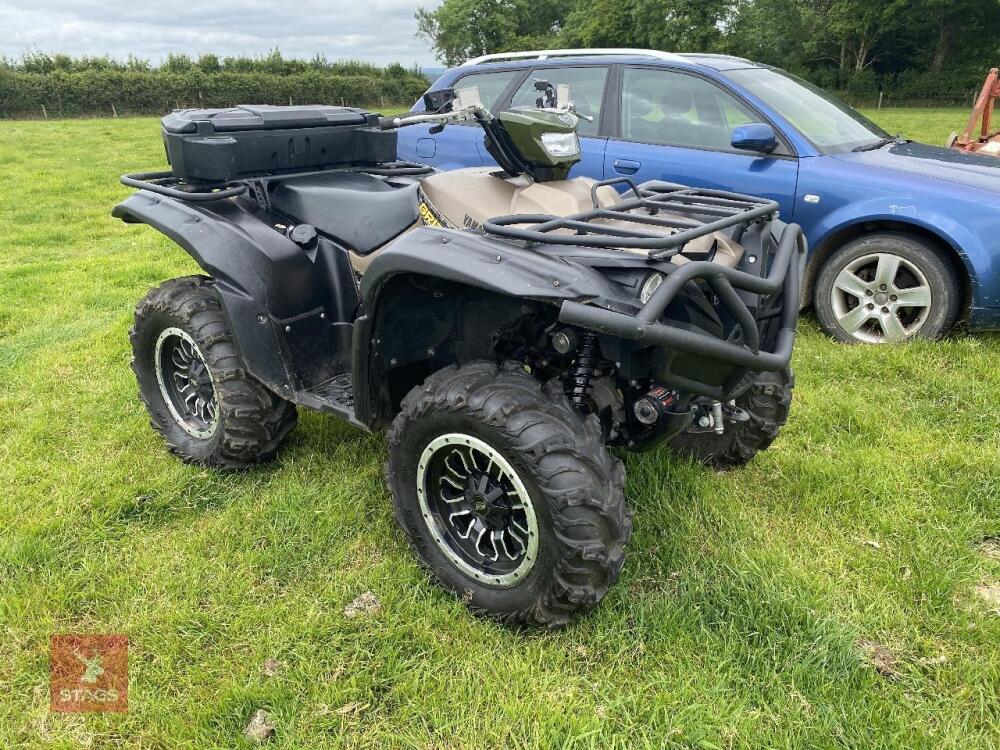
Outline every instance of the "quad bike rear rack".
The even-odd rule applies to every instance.
[[[790,363],[799,308],[801,267],[805,253],[805,242],[799,225],[787,224],[772,255],[760,259],[761,276],[706,261],[691,261],[673,268],[646,304],[633,315],[575,301],[562,302],[559,321],[605,334],[712,358],[740,368],[727,382],[717,386],[672,373],[668,384],[721,402],[734,398],[745,384],[745,371],[781,371]],[[734,238],[738,241],[752,224],[776,217],[779,205],[774,201],[718,190],[703,190],[670,183],[648,184],[639,189],[631,180],[616,179],[595,184],[593,194],[595,205],[599,186],[626,182],[635,196],[611,207],[600,207],[568,217],[513,215],[494,219],[484,225],[487,234],[535,243],[607,248],[648,249],[650,261],[666,260],[678,253],[687,242],[722,229],[737,227]],[[727,340],[660,322],[670,304],[690,282],[701,282],[716,296],[718,308],[731,316],[740,337]],[[679,229],[669,236],[603,224],[608,219],[642,225]],[[762,351],[760,326],[767,325],[772,318],[779,318],[773,351]],[[758,303],[756,317],[745,300],[749,293],[767,301],[766,310]],[[664,217],[659,212],[668,211],[676,216]],[[530,224],[526,229],[512,226]]]
[[[369,166],[357,166],[328,169],[287,172],[280,172],[243,177],[224,183],[187,181],[177,177],[171,170],[127,174],[120,177],[121,184],[176,199],[191,202],[208,202],[222,200],[242,195],[264,183],[275,182],[294,177],[317,173],[358,172],[387,177],[420,176],[432,173],[434,168],[408,162],[392,162]]]

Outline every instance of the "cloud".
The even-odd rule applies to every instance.
[[[196,55],[209,51],[221,55],[262,54],[278,47],[284,56],[308,58],[320,53],[329,59],[358,58],[381,64],[396,61],[409,64],[435,65],[432,54],[426,43],[415,38],[416,26],[414,14],[418,6],[435,7],[442,0],[366,0],[350,2],[343,0],[301,0],[297,2],[254,0],[219,0],[185,3],[115,0],[0,0],[0,55],[16,57],[27,51],[63,52],[74,55],[106,55],[124,59],[130,54],[157,62],[173,51]]]

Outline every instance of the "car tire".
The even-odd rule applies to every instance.
[[[149,412],[152,427],[163,437],[170,451],[188,463],[224,470],[237,470],[271,459],[297,423],[296,406],[272,393],[248,373],[235,344],[218,294],[211,280],[200,275],[169,280],[151,291],[137,306],[130,338],[133,351],[132,365],[139,387],[139,396]]]
[[[574,614],[595,607],[619,575],[633,522],[624,500],[624,467],[604,446],[598,418],[583,418],[571,405],[555,380],[543,389],[537,381],[512,366],[500,370],[491,362],[481,361],[437,371],[407,395],[389,433],[389,458],[385,475],[394,498],[396,519],[421,563],[438,582],[461,598],[471,610],[509,622],[548,627],[565,626]]]
[[[748,420],[726,424],[723,434],[690,428],[670,439],[669,444],[672,450],[678,454],[721,471],[742,466],[751,460],[760,452],[769,448],[786,422],[790,411],[794,378],[790,367],[778,372],[759,373],[746,393],[736,399],[736,406],[745,411]]]
[[[947,334],[957,319],[961,297],[960,285],[948,260],[938,247],[920,238],[896,232],[880,232],[856,238],[832,254],[822,266],[814,288],[813,303],[819,321],[826,332],[839,341],[846,343],[898,343],[914,337],[935,339]]]

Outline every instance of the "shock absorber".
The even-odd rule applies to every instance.
[[[571,401],[582,413],[587,413],[589,409],[587,398],[589,392],[591,380],[597,373],[599,358],[597,337],[593,332],[587,331],[580,334],[580,342],[575,361],[570,373]]]

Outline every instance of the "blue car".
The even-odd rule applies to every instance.
[[[550,50],[484,56],[447,71],[430,89],[477,87],[483,103],[495,111],[536,104],[535,80],[568,85],[577,110],[594,119],[580,122],[582,159],[571,174],[600,180],[629,175],[637,182],[656,179],[763,196],[779,201],[783,219],[802,225],[810,248],[803,300],[811,302],[824,329],[844,342],[893,343],[915,336],[936,338],[962,321],[971,329],[1000,329],[1000,160],[894,138],[838,99],[787,72],[734,57],[703,54],[675,54],[646,50]],[[399,158],[447,169],[495,164],[484,148],[479,127],[451,126],[437,134],[428,126],[412,126],[399,131]]]

